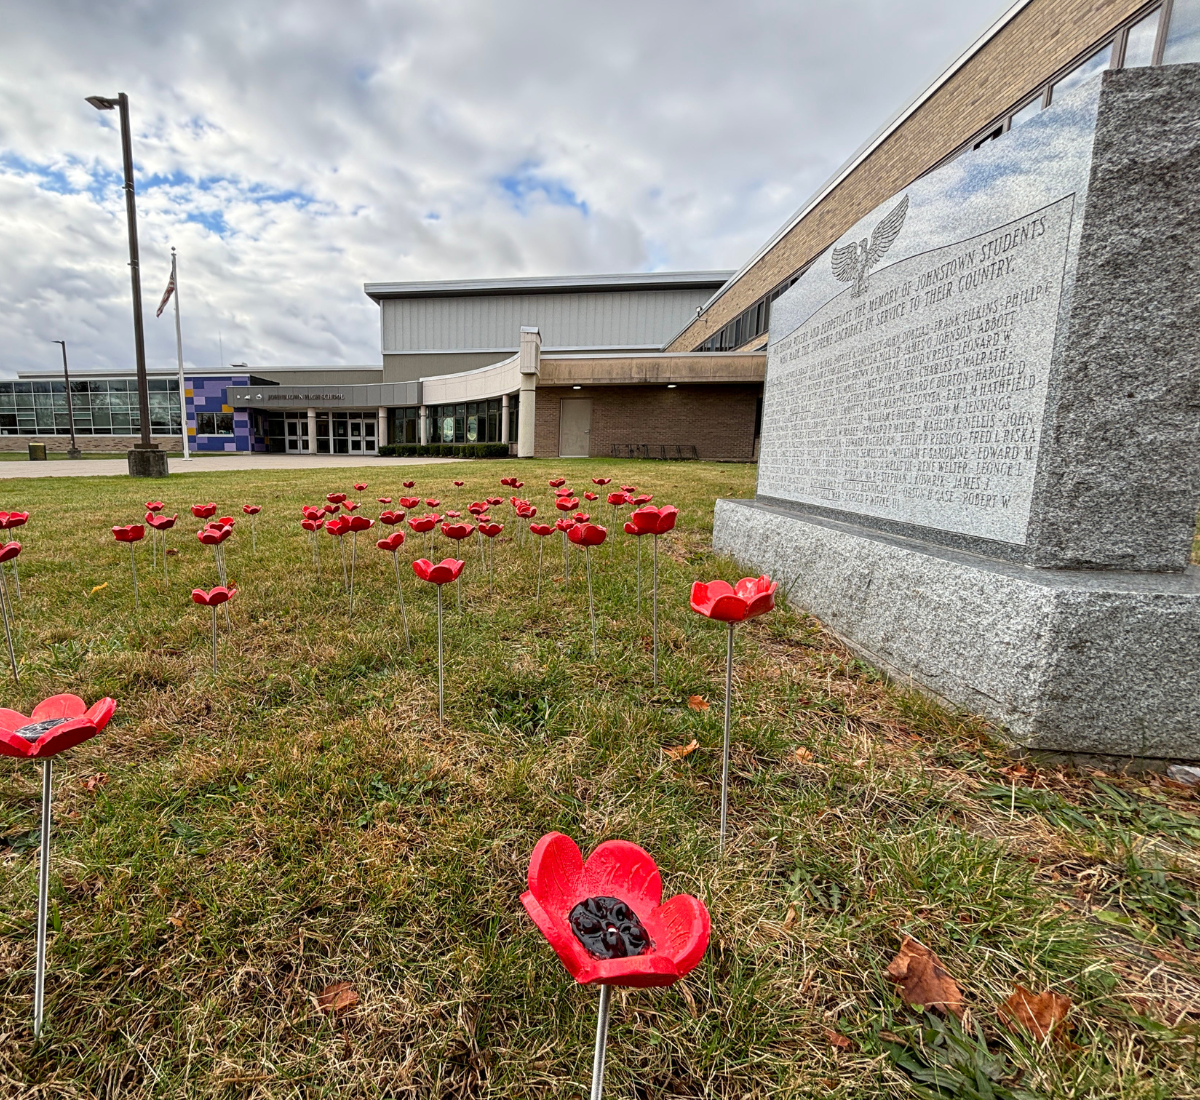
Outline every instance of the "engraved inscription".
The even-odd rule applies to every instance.
[[[1072,196],[975,237],[906,259],[872,273],[869,295],[858,299],[843,291],[770,349],[759,470],[759,494],[1018,544],[1025,542],[1073,205]]]

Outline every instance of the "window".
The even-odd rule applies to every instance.
[[[1109,67],[1112,56],[1112,43],[1098,50],[1098,51],[1070,72],[1053,84],[1051,91],[1051,103],[1058,96],[1078,86],[1097,74]]]
[[[1126,40],[1123,63],[1123,67],[1140,67],[1152,65],[1160,15],[1160,10],[1156,9],[1128,29]]]
[[[1200,61],[1200,0],[1174,0],[1170,13],[1170,22],[1161,61],[1165,64],[1176,64]]]
[[[68,416],[66,387],[63,381],[0,381],[0,435],[69,434],[72,421],[77,435],[135,434],[140,431],[140,415],[136,382],[123,379],[73,379],[70,386],[71,412]],[[181,431],[178,379],[149,379],[149,399],[152,430],[158,434],[175,434]]]
[[[1042,103],[1043,95],[1039,95],[1018,111],[1011,117],[1010,128],[1015,128],[1023,124],[1042,110]]]
[[[196,417],[198,435],[232,435],[234,431],[232,413],[211,413],[197,412]]]

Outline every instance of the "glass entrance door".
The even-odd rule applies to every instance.
[[[334,413],[332,420],[332,451],[336,454],[377,454],[377,421],[375,416],[350,413]]]

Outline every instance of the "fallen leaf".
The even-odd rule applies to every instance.
[[[906,1004],[952,1012],[961,1019],[964,1009],[961,991],[955,981],[947,972],[935,953],[910,937],[905,937],[897,955],[886,968],[886,975],[899,985],[900,996]]]
[[[706,711],[710,708],[708,703],[701,695],[691,695],[688,700],[688,705],[690,709],[700,712]]]
[[[838,1032],[829,1029],[825,1029],[825,1034],[827,1039],[832,1046],[842,1050],[849,1050],[853,1048],[853,1042],[847,1037]]]
[[[109,777],[107,773],[98,773],[84,779],[81,784],[88,793],[93,793],[100,787],[104,785],[109,781]]]
[[[103,583],[95,586],[90,590],[89,596],[104,589],[108,588],[108,581]]]
[[[808,763],[813,761],[814,757],[813,753],[807,747],[801,746],[795,750],[795,758],[798,763]]]
[[[666,755],[675,760],[682,759],[694,751],[698,748],[698,741],[694,738],[689,744],[683,745],[667,747],[663,749]]]
[[[186,926],[186,915],[183,910],[177,908],[171,915],[167,917],[168,922],[177,928],[182,929]]]
[[[168,556],[177,556],[180,552],[176,549],[172,548],[168,548],[165,552]]]
[[[339,1015],[357,1005],[359,997],[356,991],[349,982],[340,982],[325,987],[317,997],[317,1005],[323,1013],[334,1015]]]
[[[1014,1031],[1019,1027],[1024,1028],[1040,1041],[1054,1033],[1064,1022],[1073,1004],[1069,997],[1049,991],[1037,994],[1018,984],[1013,992],[999,1009],[998,1014],[1009,1030]]]

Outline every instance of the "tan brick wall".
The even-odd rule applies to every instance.
[[[48,452],[66,453],[70,446],[70,435],[0,435],[0,452],[26,452],[30,442],[44,443]],[[123,454],[140,443],[140,436],[91,436],[79,435],[75,438],[80,451],[87,453],[102,453]],[[173,452],[182,453],[182,444],[179,435],[164,437],[156,435],[151,439],[169,453]]]
[[[588,398],[592,399],[591,454],[595,457],[608,457],[614,444],[695,444],[700,459],[732,461],[752,461],[754,457],[754,432],[756,404],[762,390],[759,385],[732,385],[690,386],[681,384],[675,389],[636,386],[567,388],[539,386],[536,392],[536,457],[556,457],[559,452],[559,406],[562,398]]]
[[[1146,4],[1144,0],[1034,0],[859,165],[819,206],[781,238],[733,287],[669,346],[668,351],[690,351],[844,234],[853,224],[937,163]]]

